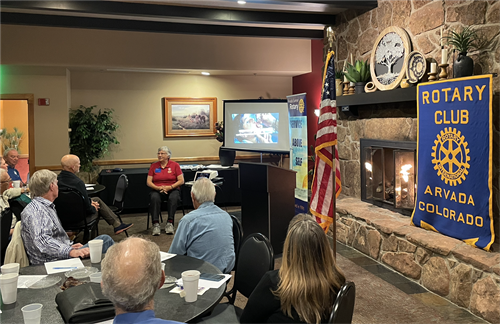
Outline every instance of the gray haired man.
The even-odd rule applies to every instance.
[[[234,244],[232,230],[232,220],[228,213],[224,211],[214,204],[216,194],[214,184],[207,178],[200,178],[194,184],[191,191],[191,196],[195,209],[183,217],[180,221],[172,243],[169,252],[175,254],[186,255],[203,260],[212,264],[217,267],[224,273],[230,273],[234,266],[235,262],[235,257]]]
[[[165,280],[165,275],[161,267],[160,254],[159,247],[154,243],[148,240],[141,238],[132,236],[116,244],[109,249],[101,265],[102,275],[102,280],[101,284],[103,293],[115,306],[115,312],[116,316],[113,323],[118,324],[132,323],[153,324],[160,323],[164,324],[169,323],[174,324],[178,322],[161,319],[155,317],[154,308],[154,297],[155,293],[163,284]]]

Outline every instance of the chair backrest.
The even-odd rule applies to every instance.
[[[243,231],[242,226],[240,222],[236,216],[232,215],[230,215],[233,223],[232,231],[233,230],[234,249],[236,257],[235,267],[237,266],[236,265],[243,236]]]
[[[113,202],[113,207],[114,205],[117,209],[116,213],[120,213],[123,209],[124,205],[124,201],[125,193],[128,187],[128,179],[126,175],[125,174],[121,174],[117,182],[117,184],[115,190],[115,194]]]
[[[1,218],[0,223],[1,227],[0,238],[0,249],[1,249],[0,253],[1,253],[0,259],[2,266],[4,261],[5,256],[5,252],[7,248],[9,241],[10,232],[12,220],[12,212],[9,208],[5,208],[1,213]]]
[[[87,217],[84,196],[78,191],[76,189],[64,187],[60,187],[58,197],[55,199],[54,204],[60,221],[62,226],[66,231],[71,230],[79,230],[87,227],[86,218]]]
[[[21,220],[21,213],[23,210],[27,205],[28,204],[23,201],[21,201],[17,199],[10,199],[9,201],[9,205],[12,212],[17,218],[18,221]]]
[[[248,236],[240,247],[238,258],[237,267],[234,278],[234,285],[239,292],[246,297],[249,297],[252,292],[266,272],[274,269],[274,255],[272,247],[268,239],[262,234],[256,233]],[[235,292],[234,297],[237,296]]]
[[[328,323],[334,323],[351,324],[352,320],[355,302],[355,297],[356,291],[354,282],[346,282],[341,288],[333,305],[332,312]]]

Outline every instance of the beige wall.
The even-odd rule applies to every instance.
[[[0,129],[6,128],[6,132],[10,133],[14,132],[14,127],[18,129],[18,133],[19,132],[23,133],[21,140],[19,144],[18,151],[22,156],[27,156],[29,153],[28,119],[28,105],[26,100],[0,100]],[[3,155],[3,144],[0,150]]]
[[[217,156],[221,144],[213,137],[175,138],[163,139],[162,102],[162,97],[217,97],[218,120],[222,119],[223,104],[222,99],[256,99],[260,97],[284,98],[292,92],[291,78],[287,77],[243,76],[201,76],[143,73],[79,72],[72,72],[71,85],[72,108],[76,108],[82,105],[87,106],[96,105],[100,108],[111,108],[115,111],[114,116],[120,127],[117,133],[120,144],[113,147],[110,154],[104,160],[123,159],[136,159],[155,158],[158,146],[167,145],[171,149],[174,157]]]
[[[3,69],[4,75],[4,79],[0,86],[0,92],[3,94],[34,94],[35,102],[34,112],[35,126],[35,153],[37,165],[56,165],[60,163],[61,156],[68,152],[69,147],[68,132],[67,85],[67,77],[65,69],[52,69],[51,75],[41,74],[10,74],[9,69]],[[50,106],[39,106],[36,104],[37,98],[50,98]]]

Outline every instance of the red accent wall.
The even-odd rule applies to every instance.
[[[308,147],[313,144],[314,147],[314,136],[317,131],[317,127],[318,117],[314,114],[315,109],[319,109],[322,83],[323,65],[323,40],[311,40],[311,58],[312,72],[298,76],[292,78],[293,94],[306,93],[307,116],[308,138]],[[311,155],[311,153],[308,148],[308,155]],[[310,165],[309,167],[315,167]]]

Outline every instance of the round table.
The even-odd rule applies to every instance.
[[[206,314],[219,302],[225,289],[226,285],[224,283],[220,288],[207,290],[203,295],[199,296],[196,302],[190,303],[185,302],[178,294],[168,292],[176,286],[174,286],[158,290],[155,295],[155,317],[182,322],[187,322]],[[57,309],[55,298],[57,294],[62,291],[60,287],[65,279],[64,272],[50,275],[62,277],[60,284],[54,286],[42,289],[18,289],[16,304],[2,305],[2,312],[0,315],[0,323],[24,324],[21,308],[27,304],[36,303],[40,303],[44,305],[42,312],[41,323],[63,324],[64,320]],[[220,270],[211,264],[205,261],[186,256],[178,255],[162,262],[165,263],[165,274],[180,278],[183,271],[190,270],[197,270],[203,273],[221,274]],[[20,269],[20,275],[39,275],[46,274],[45,265],[31,266]],[[90,259],[85,259],[82,263],[86,266],[92,266],[100,269],[100,264],[91,264]]]
[[[94,196],[98,193],[106,189],[107,188],[103,185],[99,184],[96,184],[91,187],[87,187],[87,192],[88,196],[90,197]],[[94,188],[92,189],[88,189],[89,188]]]

